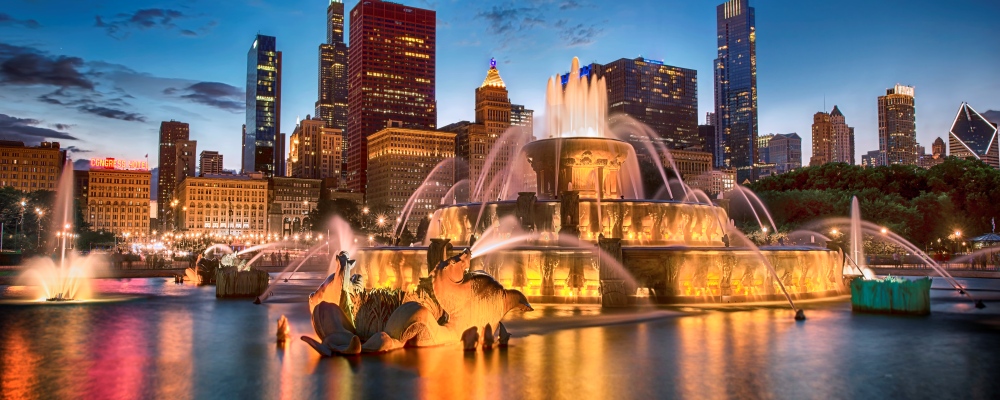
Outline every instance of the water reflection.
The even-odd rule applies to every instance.
[[[416,397],[429,398],[561,398],[585,395],[589,398],[740,398],[771,397],[804,398],[952,397],[966,393],[985,398],[1000,392],[1000,384],[992,376],[1000,365],[994,351],[1000,343],[1000,324],[993,315],[971,317],[937,312],[923,319],[851,314],[847,302],[808,305],[809,321],[796,324],[787,309],[759,307],[672,310],[648,309],[609,311],[590,306],[548,306],[506,322],[514,334],[531,334],[514,339],[512,348],[464,353],[459,346],[411,349],[386,354],[322,359],[297,338],[283,349],[275,345],[275,322],[281,314],[289,316],[293,338],[312,332],[304,303],[281,302],[257,306],[245,301],[218,301],[210,289],[137,280],[127,283],[114,281],[101,284],[119,295],[140,287],[152,296],[121,302],[74,306],[0,306],[0,389],[7,398],[346,398]],[[305,293],[280,293],[290,299]]]

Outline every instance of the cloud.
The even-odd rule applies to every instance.
[[[0,13],[0,26],[9,26],[22,27],[32,29],[36,29],[41,27],[41,24],[37,21],[33,19],[21,20],[4,13]]]
[[[163,29],[168,31],[177,30],[182,36],[195,37],[200,35],[193,29],[198,29],[204,33],[216,25],[216,21],[210,21],[199,28],[187,27],[180,27],[176,21],[193,19],[197,16],[188,15],[178,10],[153,8],[138,10],[130,14],[126,13],[120,13],[109,17],[95,16],[95,27],[103,28],[108,36],[117,39],[125,39],[135,30]]]
[[[993,110],[989,110],[981,114],[984,118],[993,123],[1000,124],[1000,111]]]
[[[70,146],[64,147],[65,150],[69,152],[76,153],[90,153],[94,151],[92,150],[86,149],[82,149],[76,146]]]
[[[578,24],[574,26],[566,26],[565,21],[558,21],[564,23],[558,28],[560,29],[559,33],[560,37],[568,47],[586,46],[594,43],[596,38],[603,34],[603,29],[593,25]],[[556,25],[561,25],[557,23]]]
[[[481,11],[476,14],[476,18],[486,20],[490,26],[490,30],[494,33],[503,35],[520,32],[531,28],[537,24],[534,22],[540,20],[539,11],[538,7],[517,7],[509,5],[494,6],[490,9]]]
[[[112,119],[134,122],[145,122],[146,118],[140,114],[126,111],[122,109],[132,106],[121,97],[109,97],[101,93],[94,91],[80,93],[79,91],[62,88],[53,92],[39,96],[38,100],[44,103],[72,108],[84,113]]]
[[[603,34],[604,30],[596,25],[587,23],[570,24],[569,20],[563,19],[553,23],[545,17],[570,10],[590,6],[583,1],[571,0],[557,2],[541,1],[527,2],[520,6],[506,4],[500,5],[494,5],[477,13],[474,18],[485,20],[489,28],[488,32],[500,36],[499,49],[519,47],[529,34],[536,35],[539,33],[531,33],[532,30],[539,29],[554,30],[565,45],[570,47],[585,46],[594,43],[594,38]]]
[[[85,105],[76,108],[82,112],[88,113],[107,118],[113,119],[117,119],[125,121],[129,121],[146,122],[146,118],[140,114],[127,112],[122,110],[99,106]]]
[[[198,82],[181,89],[171,87],[163,90],[163,93],[167,95],[179,95],[179,98],[185,99],[200,104],[206,105],[233,112],[241,112],[245,110],[245,92],[238,88],[224,83],[216,82]]]
[[[28,144],[34,145],[41,141],[48,139],[61,139],[76,140],[78,139],[68,133],[38,126],[43,122],[35,119],[22,118],[0,113],[0,138],[7,140],[23,141]]]
[[[581,8],[585,5],[582,2],[575,0],[562,1],[559,6],[559,10],[569,10],[574,9]]]
[[[84,61],[79,57],[57,56],[49,55],[30,48],[0,43],[0,83],[27,85],[46,85],[62,87],[77,87],[87,89],[94,89],[94,84],[82,69],[84,68]]]
[[[90,166],[90,160],[88,159],[80,159],[73,161],[73,169],[76,170],[89,170]]]

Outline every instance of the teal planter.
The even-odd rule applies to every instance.
[[[888,277],[874,280],[856,279],[851,282],[851,295],[852,311],[859,312],[922,315],[930,314],[930,303],[929,292],[931,285],[931,279],[926,277],[912,281],[900,278]]]

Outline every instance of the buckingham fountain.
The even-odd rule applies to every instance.
[[[501,194],[497,198],[444,204],[431,214],[427,238],[421,247],[369,247],[358,251],[356,274],[363,276],[365,287],[412,290],[443,260],[467,250],[471,256],[467,270],[489,275],[505,287],[519,290],[533,303],[599,303],[607,307],[644,303],[714,303],[778,301],[845,295],[845,258],[842,252],[817,245],[757,247],[734,227],[725,208],[718,206],[701,191],[670,181],[665,186],[675,188],[671,199],[644,199],[639,181],[637,151],[631,142],[616,138],[607,125],[605,85],[602,79],[580,77],[576,58],[568,79],[550,78],[547,102],[547,138],[520,145],[516,164],[506,169],[506,176],[495,184]]]

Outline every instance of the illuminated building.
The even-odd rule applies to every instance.
[[[717,28],[718,56],[714,64],[716,148],[715,153],[716,167],[735,168],[739,182],[755,180],[753,166],[756,159],[756,140],[758,129],[755,18],[754,8],[749,6],[749,0],[730,0],[717,7]]]
[[[987,120],[966,103],[962,103],[955,118],[949,133],[949,153],[953,156],[960,158],[972,157],[982,161],[995,168],[1000,168],[1000,154],[999,150],[1000,146],[997,142],[997,136],[998,130],[997,126]]]
[[[344,42],[344,3],[340,0],[330,0],[327,10],[327,41],[319,46],[319,73],[318,96],[315,107],[315,115],[324,121],[326,127],[339,129],[342,135],[340,160],[345,164],[348,155],[347,148],[348,72],[347,64],[348,58],[348,47]],[[345,169],[346,165],[336,167],[342,174]]]
[[[311,118],[307,115],[306,119],[300,121],[293,132],[289,146],[288,165],[291,172],[290,177],[320,179],[334,177],[340,180],[342,162],[341,157],[342,139],[341,130],[325,127],[325,121],[319,118]]]
[[[284,148],[280,133],[282,53],[276,50],[276,38],[258,34],[248,52],[246,98],[246,122],[243,141],[242,168],[243,173],[259,172],[268,177],[273,175],[284,176]]]
[[[177,201],[165,207],[172,211],[175,219],[178,230],[199,234],[237,237],[251,235],[266,235],[266,213],[268,182],[260,172],[248,175],[210,175],[186,178],[176,189],[174,199]]]
[[[694,177],[702,175],[712,170],[713,162],[712,154],[708,152],[683,150],[676,149],[670,151],[678,172],[681,177],[685,181]],[[662,161],[665,168],[669,168],[668,160],[664,156]]]
[[[196,153],[197,141],[191,140],[182,140],[175,143],[174,150],[175,148],[175,185],[187,177],[196,176]]]
[[[456,167],[455,182],[467,179],[470,185],[455,189],[461,193],[455,193],[459,202],[469,201],[471,195],[477,191],[476,187],[482,182],[482,192],[480,198],[471,200],[496,199],[501,189],[500,184],[490,185],[507,168],[513,163],[517,150],[527,140],[520,140],[516,137],[505,138],[501,142],[501,137],[510,126],[512,108],[508,95],[508,91],[497,69],[495,60],[491,59],[491,63],[484,81],[475,91],[475,123],[464,124],[462,129],[456,129],[456,156],[465,162]],[[486,159],[492,151],[496,151],[495,157],[487,170]]]
[[[85,218],[94,230],[111,232],[121,235],[139,236],[148,233],[150,229],[150,208],[151,174],[144,161],[134,161],[123,163],[124,160],[104,159],[92,159],[88,177]]]
[[[877,150],[873,150],[866,153],[861,157],[861,166],[865,168],[874,167],[880,165],[881,151]]]
[[[443,160],[454,156],[456,134],[448,132],[389,127],[369,136],[367,146],[369,154],[368,159],[369,184],[366,198],[369,205],[390,205],[396,214],[392,219],[399,216],[411,195],[421,189],[422,193],[414,204],[408,224],[411,232],[415,232],[416,225],[420,219],[434,211],[452,186],[455,172],[453,164],[448,163],[437,170],[433,169]],[[421,188],[425,178],[429,178],[427,186]]]
[[[29,192],[39,190],[55,190],[58,179],[66,160],[66,150],[61,150],[59,142],[42,142],[37,146],[25,146],[23,142],[0,140],[0,187],[11,187],[18,190]]]
[[[178,181],[176,175],[176,153],[175,146],[178,141],[189,140],[189,124],[172,120],[161,122],[159,132],[157,194],[158,206],[157,215],[166,215],[165,208],[170,204],[172,195]],[[165,231],[173,228],[171,222],[160,219],[159,222]]]
[[[348,166],[347,175],[348,187],[355,191],[366,191],[368,164],[368,136],[385,128],[389,120],[401,121],[405,127],[420,129],[435,129],[437,121],[435,93],[436,12],[389,2],[367,0],[357,3],[350,13],[350,46],[348,54]]]
[[[311,222],[307,218],[309,212],[317,207],[321,192],[321,179],[308,179],[281,177],[275,177],[268,180],[268,226],[267,233],[279,237],[288,236],[311,229]]]
[[[733,189],[736,183],[736,172],[733,170],[723,170],[713,169],[703,174],[690,177],[684,181],[690,187],[694,189],[699,189],[703,191],[711,197],[715,198],[718,194],[725,193]]]
[[[935,140],[932,145],[932,154],[935,159],[943,158],[947,156],[947,152],[946,148],[945,143],[942,138],[938,137]]]
[[[215,151],[211,151],[205,150],[200,153],[199,162],[199,167],[198,169],[199,175],[216,174],[221,174],[223,170],[223,155]]]
[[[914,88],[897,84],[893,88],[887,89],[886,96],[878,96],[878,121],[880,158],[877,165],[913,165],[917,164],[917,152],[915,116]]]
[[[847,125],[845,117],[836,105],[830,113],[830,119],[832,126],[833,142],[832,140],[833,150],[833,162],[840,162],[853,165],[855,160],[854,153],[854,128]]]
[[[810,160],[810,166],[817,166],[832,162],[833,156],[833,132],[829,114],[824,112],[817,112],[814,116],[814,121],[812,125],[812,156]]]
[[[594,78],[603,78],[606,84],[609,115],[625,114],[650,127],[657,135],[660,142],[670,149],[701,149],[702,144],[698,137],[697,98],[697,70],[669,66],[660,61],[640,57],[633,59],[624,58],[605,64],[591,64],[580,67],[580,76],[590,76]],[[569,73],[561,76],[563,85],[568,81]],[[641,151],[646,147],[636,144],[637,151]],[[636,137],[634,141],[645,140]]]

